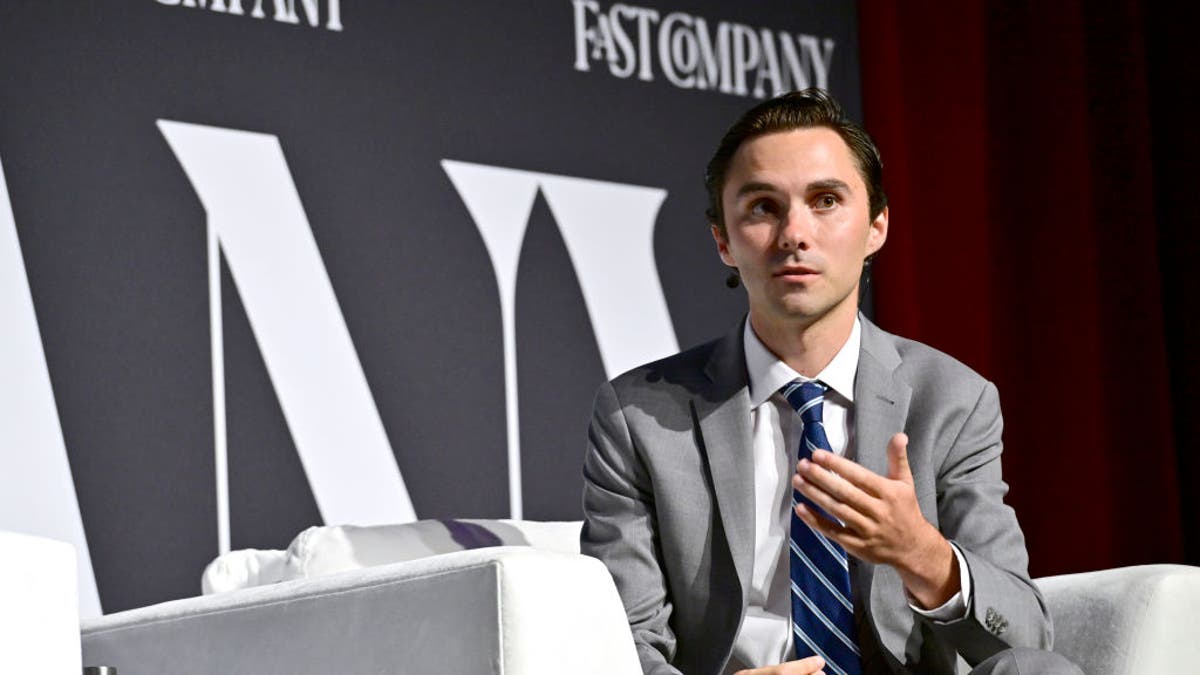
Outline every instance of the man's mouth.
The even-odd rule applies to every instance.
[[[773,275],[777,277],[800,277],[816,275],[820,273],[814,268],[802,265],[790,265],[779,269]]]

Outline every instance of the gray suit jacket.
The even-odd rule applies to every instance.
[[[719,674],[727,662],[746,607],[746,590],[753,565],[754,529],[750,411],[741,324],[726,337],[629,372],[602,386],[596,397],[584,470],[582,551],[606,563],[621,594],[644,670],[648,673]],[[883,332],[863,317],[861,351],[855,385],[854,430],[855,461],[879,474],[887,474],[886,443],[895,432],[906,431],[916,491],[923,515],[964,552],[974,585],[967,618],[947,623],[932,622],[911,611],[895,569],[850,558],[855,612],[865,672],[955,673],[956,652],[972,665],[1009,646],[1050,648],[1051,628],[1044,600],[1029,579],[1024,539],[1012,509],[1002,502],[1008,486],[1001,479],[1001,418],[996,387],[961,363],[927,346]]]

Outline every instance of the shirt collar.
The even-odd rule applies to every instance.
[[[854,385],[861,343],[861,321],[856,317],[850,334],[845,343],[827,366],[814,378],[806,378],[797,373],[768,349],[755,334],[747,317],[744,326],[744,349],[749,381],[749,391],[751,407],[758,407],[784,386],[795,379],[819,379],[832,390],[850,402],[854,402]]]

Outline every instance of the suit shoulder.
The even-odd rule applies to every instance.
[[[694,391],[708,381],[705,371],[715,349],[722,339],[716,339],[661,359],[638,366],[612,379],[610,383],[618,395],[653,389],[680,389]]]
[[[634,368],[620,375],[600,387],[595,399],[594,415],[604,419],[619,419],[634,438],[652,438],[661,441],[665,430],[683,430],[691,427],[690,402],[710,384],[704,371],[719,340]]]
[[[949,396],[958,399],[966,398],[975,401],[990,382],[974,370],[951,355],[920,342],[880,331],[894,347],[900,359],[895,374],[911,386],[916,394]]]

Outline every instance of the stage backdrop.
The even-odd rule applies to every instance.
[[[535,3],[393,2],[382,0],[60,0],[0,6],[0,527],[72,540],[81,550],[81,604],[86,616],[197,594],[201,568],[223,549],[283,547],[299,530],[317,523],[379,523],[443,517],[580,518],[581,458],[593,393],[604,378],[730,330],[744,310],[742,291],[729,291],[704,220],[703,165],[725,127],[757,98],[809,85],[829,88],[857,119],[861,111],[855,3],[555,0]]]

